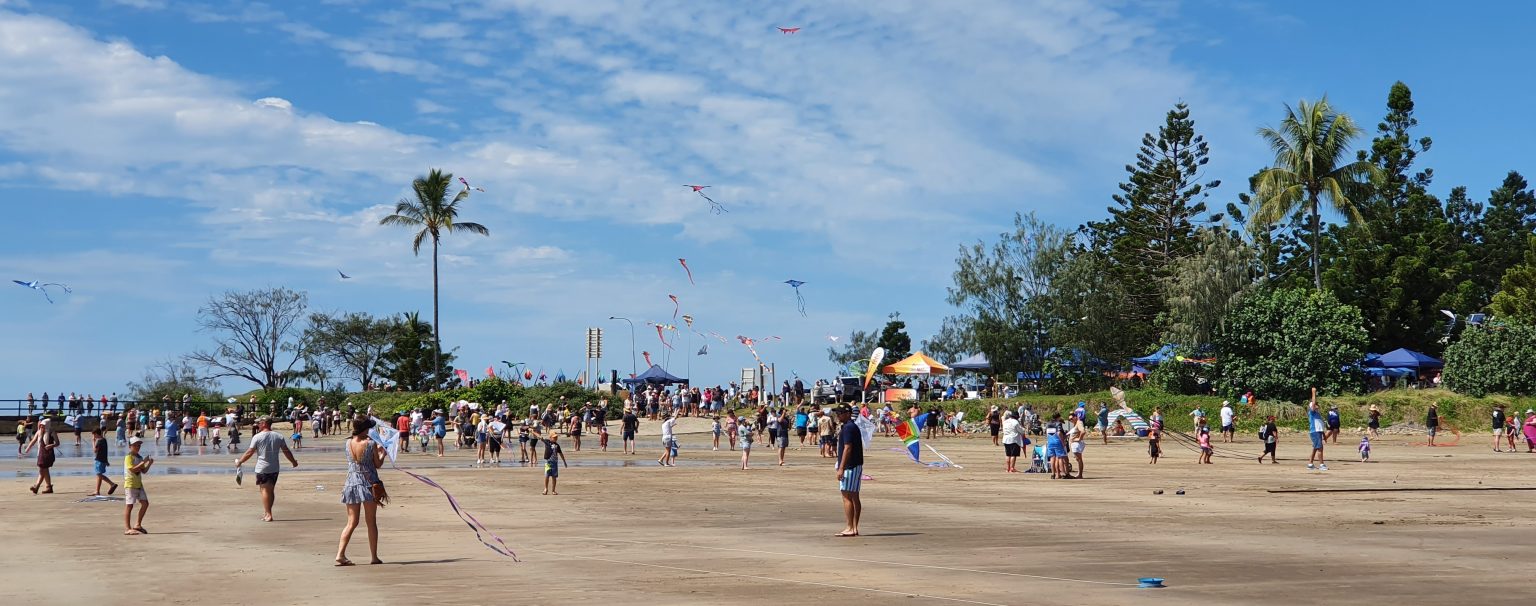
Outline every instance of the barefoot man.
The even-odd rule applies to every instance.
[[[838,443],[839,453],[837,468],[839,483],[847,524],[846,528],[835,536],[846,537],[858,536],[859,532],[858,527],[862,509],[859,492],[862,476],[863,454],[862,436],[857,424],[851,422],[851,407],[842,404],[837,410],[838,419],[841,424]]]
[[[269,522],[273,520],[272,509],[275,499],[275,487],[280,469],[279,454],[287,457],[293,467],[297,468],[298,463],[281,435],[271,430],[271,418],[263,417],[257,420],[258,432],[253,438],[247,451],[235,463],[237,469],[254,455],[256,459],[256,482],[260,491],[264,510],[263,521]]]

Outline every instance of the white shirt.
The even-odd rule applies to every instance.
[[[665,441],[673,438],[673,427],[676,419],[669,418],[663,422],[661,427],[662,437]]]
[[[1228,406],[1224,406],[1220,411],[1221,425],[1226,426],[1231,425],[1233,421],[1234,413],[1232,408]]]
[[[1018,420],[1014,418],[1008,418],[1003,421],[1001,429],[1003,437],[1002,443],[1006,444],[1021,444],[1021,426]]]

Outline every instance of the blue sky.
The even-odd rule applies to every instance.
[[[0,187],[9,228],[0,245],[3,278],[63,282],[76,288],[53,305],[19,286],[0,291],[0,398],[47,390],[120,391],[149,364],[208,345],[193,323],[197,307],[217,292],[276,286],[306,290],[315,309],[392,313],[431,309],[429,260],[411,256],[408,233],[376,226],[415,175],[440,166],[489,190],[470,198],[463,216],[489,226],[491,238],[455,237],[444,248],[443,334],[469,370],[508,358],[573,374],[582,366],[584,328],[601,325],[609,333],[604,366],[628,370],[628,327],[609,315],[636,319],[639,349],[662,350],[644,320],[671,322],[673,293],[704,331],[784,338],[758,348],[785,375],[828,376],[827,336],[880,327],[887,313],[900,310],[915,341],[930,336],[950,309],[943,301],[957,246],[1003,231],[1018,210],[1071,226],[1101,216],[1139,141],[1179,99],[1188,102],[1212,149],[1218,207],[1268,158],[1253,131],[1278,120],[1284,103],[1325,94],[1369,129],[1381,118],[1387,87],[1400,78],[1413,88],[1439,195],[1462,183],[1480,200],[1511,168],[1530,173],[1529,47],[1524,30],[1536,9],[1526,3],[1142,2],[733,2],[484,0],[423,2],[328,0],[302,3],[0,0]],[[671,367],[709,383],[728,381],[752,360],[741,345],[713,343],[705,357],[680,336]],[[731,213],[716,217],[684,184],[701,182]],[[800,317],[786,279],[803,279],[809,317]],[[688,258],[698,284],[690,287],[676,258]]]

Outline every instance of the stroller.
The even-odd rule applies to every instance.
[[[1034,446],[1031,450],[1032,455],[1030,468],[1025,471],[1025,473],[1049,473],[1045,463],[1045,451],[1043,446]]]

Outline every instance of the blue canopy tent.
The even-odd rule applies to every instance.
[[[958,370],[990,370],[990,363],[984,354],[979,353],[949,365],[951,369]]]
[[[1174,358],[1177,344],[1165,344],[1154,352],[1146,356],[1131,358],[1131,362],[1144,366],[1153,366]]]
[[[1392,369],[1407,369],[1420,370],[1439,369],[1444,367],[1443,361],[1424,354],[1404,348],[1400,348],[1382,355],[1378,358],[1366,360],[1363,365],[1368,367]]]
[[[660,365],[652,365],[648,370],[633,378],[628,378],[622,379],[622,382],[631,386],[639,384],[657,384],[661,385],[672,384],[687,384],[689,380],[676,377],[667,373]]]

